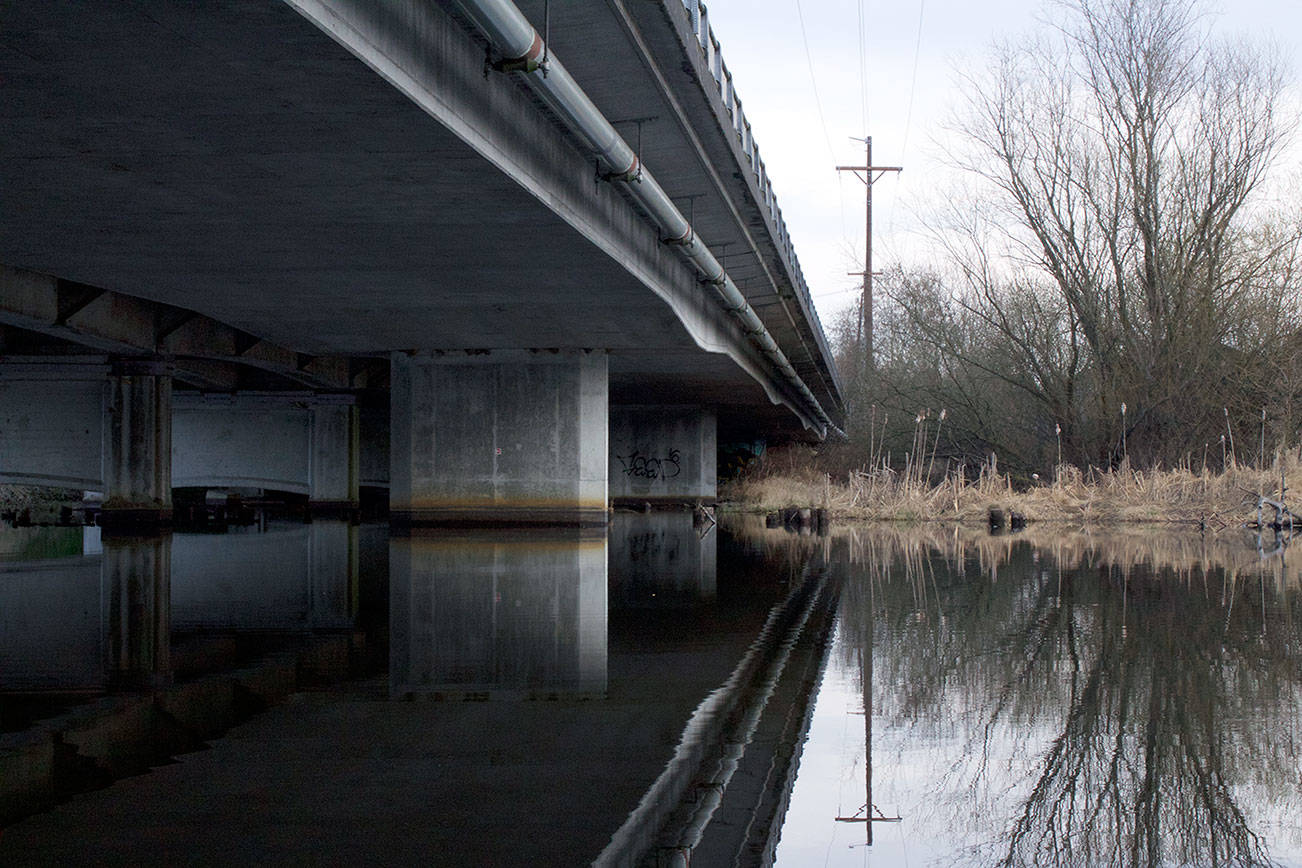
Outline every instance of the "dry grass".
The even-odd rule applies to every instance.
[[[1278,498],[1282,472],[1289,492],[1302,492],[1302,448],[1278,453],[1271,467],[1263,469],[1232,465],[1222,471],[1194,471],[1187,467],[1168,470],[1137,471],[1125,465],[1115,470],[1083,472],[1070,466],[1060,466],[1054,480],[1018,491],[1008,476],[988,467],[974,480],[956,471],[935,485],[925,482],[921,472],[880,469],[852,472],[846,480],[835,481],[793,458],[784,458],[747,477],[721,486],[720,497],[746,511],[767,512],[794,505],[826,507],[833,516],[844,519],[924,521],[984,521],[992,505],[1021,512],[1030,520],[1068,522],[1082,526],[1144,522],[1200,522],[1214,529],[1240,525],[1256,516],[1257,494]]]

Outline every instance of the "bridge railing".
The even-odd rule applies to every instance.
[[[736,93],[732,76],[722,58],[719,42],[709,25],[707,5],[699,0],[681,0],[688,13],[693,31],[732,124],[732,128],[750,165],[764,204],[776,228],[778,246],[784,253],[793,282],[817,328],[817,333],[822,333],[822,326],[798,260],[784,219],[753,135],[750,122],[746,119],[741,100]]]

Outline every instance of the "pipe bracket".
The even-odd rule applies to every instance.
[[[545,77],[548,65],[545,60],[525,56],[520,58],[499,60],[489,63],[492,69],[499,72],[506,73],[519,71],[528,74],[541,70]]]
[[[629,184],[637,183],[641,180],[642,174],[640,164],[635,169],[625,172],[598,172],[598,178],[603,181],[612,182],[620,181]]]

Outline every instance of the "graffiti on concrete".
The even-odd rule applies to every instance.
[[[680,451],[671,448],[666,456],[660,457],[643,454],[640,450],[635,449],[628,454],[616,456],[622,465],[625,475],[634,478],[653,480],[662,478],[668,480],[681,474]]]

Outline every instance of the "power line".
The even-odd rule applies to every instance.
[[[802,6],[800,0],[795,0],[796,7],[809,74],[816,107],[824,135],[825,141],[829,153],[835,160],[835,155],[824,113],[817,83],[817,79],[810,49]]]
[[[847,288],[836,290],[830,290],[812,294],[814,298],[821,298],[836,295],[841,295],[851,293],[862,293],[862,286],[853,286]]]
[[[833,148],[819,90],[807,34],[807,30],[800,0],[795,0],[796,7],[809,74],[816,107],[829,155],[835,160],[835,152]],[[841,214],[842,236],[848,238],[847,221],[843,197],[838,195]]]
[[[919,0],[919,8],[913,65],[905,129],[901,149],[903,153],[907,153],[907,147],[914,105],[914,99],[916,91],[916,84],[920,53],[925,7],[925,0]]]
[[[915,39],[915,47],[905,127],[901,149],[902,156],[908,153],[907,149],[915,101],[917,76],[919,64],[926,0],[919,0],[918,18]],[[887,211],[886,228],[888,233],[893,233],[896,226],[897,208],[891,205]]]
[[[866,21],[864,7],[865,0],[858,0],[858,31],[859,65],[861,96],[861,111],[862,129],[866,132],[869,128],[869,112],[866,41]]]

